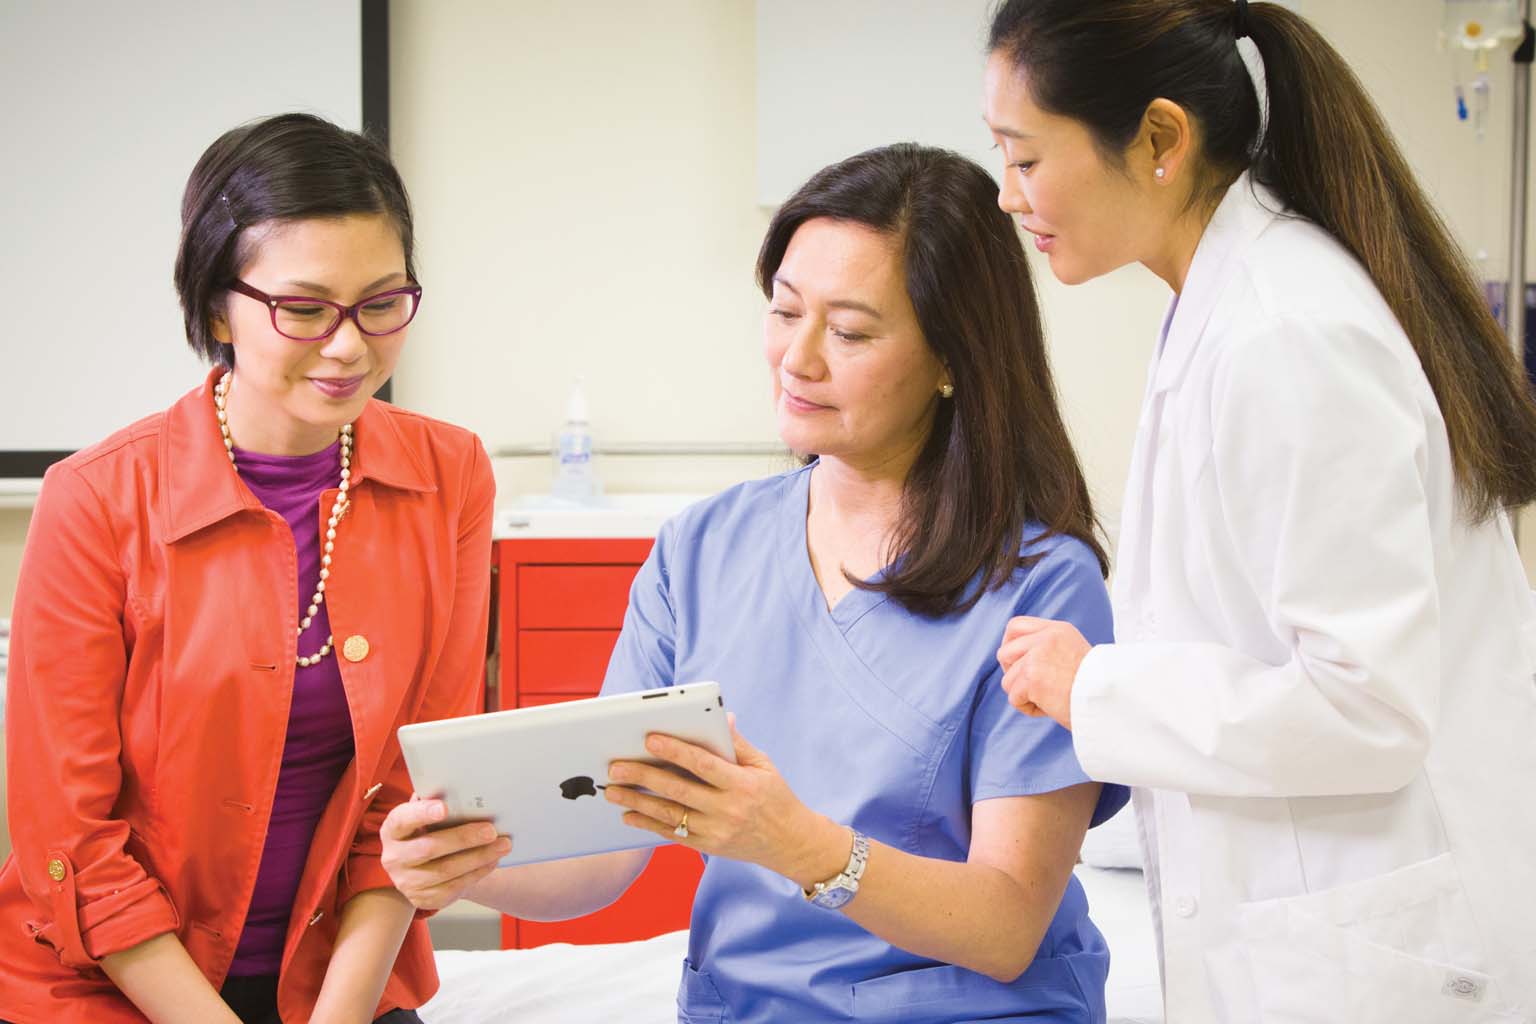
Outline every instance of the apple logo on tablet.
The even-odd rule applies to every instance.
[[[605,789],[607,786],[594,786],[594,780],[589,776],[582,775],[569,778],[559,784],[562,797],[568,800],[575,800],[583,796],[595,796],[598,789]]]

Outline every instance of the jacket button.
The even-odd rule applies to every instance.
[[[58,858],[53,858],[48,861],[47,866],[47,872],[50,878],[56,882],[62,882],[66,876],[66,868],[64,862]]]
[[[1186,918],[1194,916],[1197,910],[1197,904],[1194,897],[1179,897],[1174,904],[1174,911],[1179,917]]]
[[[343,648],[343,655],[348,661],[356,663],[365,659],[370,651],[369,644],[365,637],[359,634],[354,634],[346,639]]]

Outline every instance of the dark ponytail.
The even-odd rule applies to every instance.
[[[1249,3],[1241,23],[1231,0],[1006,0],[993,17],[988,46],[1027,70],[1032,96],[1045,110],[1084,122],[1103,151],[1117,160],[1135,136],[1148,104],[1160,97],[1181,105],[1201,127],[1205,175],[1199,184],[1214,200],[1244,170],[1280,196],[1290,210],[1325,228],[1364,266],[1413,345],[1445,421],[1458,484],[1469,512],[1476,519],[1536,500],[1536,407],[1520,367],[1486,304],[1468,262],[1411,171],[1380,113],[1342,57],[1305,19],[1274,3]],[[1236,47],[1240,23],[1263,57],[1269,93],[1268,125],[1261,139],[1258,100]]]

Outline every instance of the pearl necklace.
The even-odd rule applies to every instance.
[[[329,577],[337,525],[349,505],[350,467],[353,425],[348,423],[340,428],[340,481],[327,526],[318,581],[310,602],[297,629],[297,636],[301,637],[311,625],[325,599],[326,581]],[[237,474],[238,470],[233,451],[234,443],[227,423],[226,398],[233,371],[227,371],[215,386],[214,395],[216,414],[227,455]],[[322,647],[310,656],[296,656],[296,664],[302,668],[314,665],[333,652],[334,644],[333,636],[328,635]]]

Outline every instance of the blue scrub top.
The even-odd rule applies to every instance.
[[[1009,617],[1026,614],[1070,621],[1094,644],[1112,640],[1110,603],[1094,554],[1078,540],[1056,537],[1022,546],[1042,558],[964,613],[937,619],[912,614],[884,596],[855,588],[829,611],[811,567],[806,542],[807,501],[812,466],[739,486],[690,508],[664,526],[634,584],[624,626],[602,690],[606,694],[716,679],[743,735],[770,757],[798,797],[810,807],[908,854],[958,861],[967,859],[972,805],[981,800],[1045,793],[1088,781],[1074,754],[1070,734],[1049,719],[1028,717],[1009,706],[995,655]],[[909,1024],[1015,1021],[1102,1022],[1109,953],[1074,876],[1030,969],[1010,984],[895,948],[841,914],[809,905],[795,882],[755,865],[712,856],[708,861],[693,907],[689,951],[678,996],[680,1023],[776,1024],[847,1020]],[[1102,823],[1128,801],[1126,788],[1106,784],[1093,820]]]

